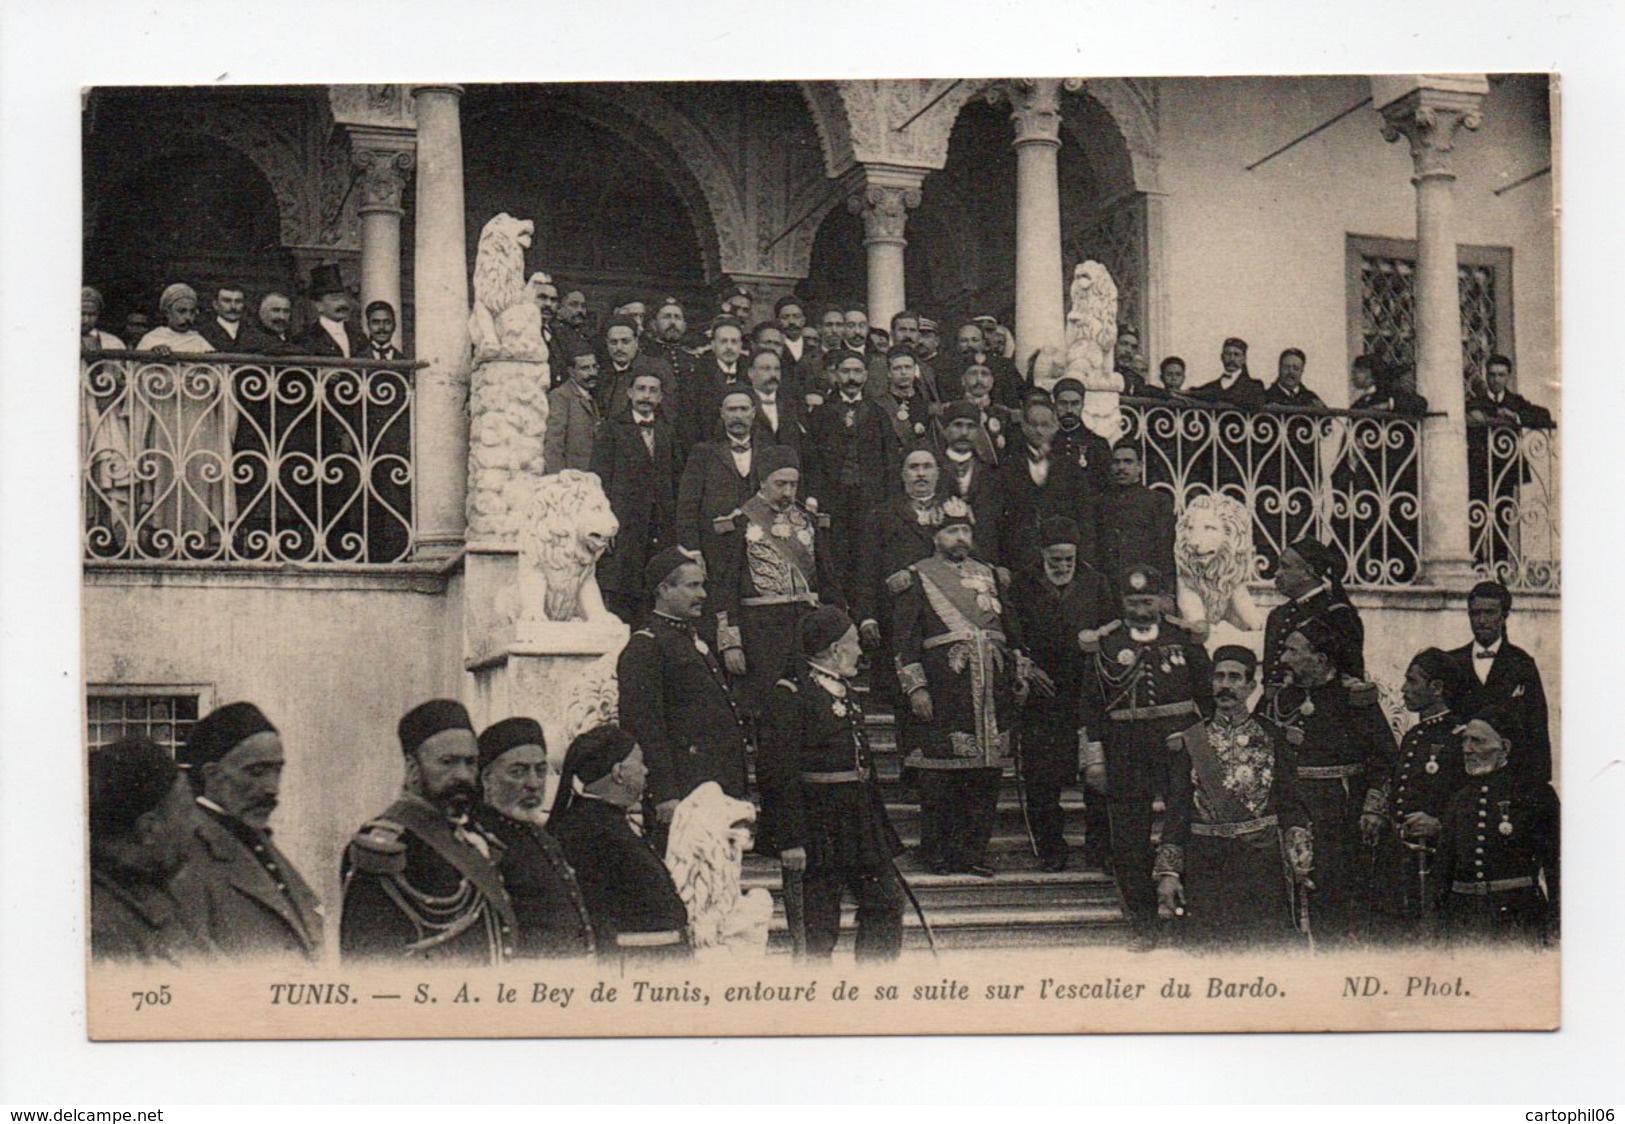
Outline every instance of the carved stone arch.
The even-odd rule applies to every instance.
[[[812,251],[819,229],[830,212],[843,205],[846,198],[862,184],[861,174],[853,170],[854,165],[843,175],[834,179],[822,178],[808,183],[791,201],[790,208],[794,214],[807,216],[786,239],[789,250],[789,273],[803,278],[809,276]]]
[[[746,211],[738,184],[728,172],[725,159],[699,129],[656,93],[629,83],[609,90],[584,84],[561,89],[561,100],[590,121],[612,131],[655,163],[681,196],[690,213],[703,256],[707,279],[713,280],[730,271],[748,271],[755,265],[754,240],[749,234]]]
[[[836,81],[798,81],[797,85],[806,103],[819,138],[824,160],[826,176],[831,179],[837,178],[849,170],[855,162],[850,126],[845,105]],[[815,232],[818,223],[811,223]]]
[[[1142,192],[1160,193],[1160,140],[1155,87],[1143,81],[1119,78],[1087,79],[1083,84],[1083,92],[1105,109],[1117,126],[1127,147],[1133,174],[1133,189]]]

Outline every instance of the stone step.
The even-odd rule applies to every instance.
[[[1028,856],[1014,856],[998,864],[998,874],[991,880],[967,874],[937,875],[919,870],[905,857],[902,872],[927,913],[936,909],[1011,906],[1066,908],[1116,904],[1116,886],[1106,874],[1074,867],[1065,872],[1049,873],[1038,871]],[[781,875],[776,863],[748,864],[741,882],[744,889],[762,887],[773,893],[778,911],[782,917]]]
[[[1124,924],[1119,906],[1052,908],[1014,906],[926,910],[938,950],[1044,947],[1117,944],[1124,940]],[[904,916],[904,949],[923,950],[930,946],[918,918],[910,908]],[[790,934],[778,917],[769,931],[769,952],[788,954],[791,950]],[[844,908],[838,950],[850,950],[855,936],[855,909]]]

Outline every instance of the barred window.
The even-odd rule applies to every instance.
[[[1417,244],[1409,241],[1350,235],[1347,240],[1348,325],[1351,355],[1365,355],[1403,367],[1415,367],[1414,279]],[[1513,356],[1511,302],[1512,250],[1499,247],[1458,246],[1458,284],[1464,381],[1470,386],[1483,376],[1489,356],[1497,353]]]
[[[147,737],[173,755],[183,746],[200,716],[212,707],[212,688],[198,685],[143,685],[139,686],[92,684],[87,691],[87,744],[92,751],[102,748],[126,736],[139,735]]]

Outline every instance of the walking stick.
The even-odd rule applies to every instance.
[[[791,935],[793,959],[803,960],[807,953],[807,938],[804,911],[804,872],[782,869],[783,897],[787,924]]]
[[[933,958],[937,957],[938,952],[933,931],[928,921],[921,905],[915,893],[907,880],[898,869],[894,858],[891,863],[893,871],[916,914],[926,935],[928,946]]]
[[[1015,779],[1024,827],[1028,838],[1031,851],[1035,858],[1042,858],[1029,813],[1024,779],[1025,757],[1025,742],[1019,729],[1013,733],[1016,741],[1015,768]]]

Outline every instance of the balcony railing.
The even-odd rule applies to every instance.
[[[412,398],[415,363],[239,355],[169,356],[131,352],[107,352],[81,360],[81,444],[85,558],[94,562],[160,562],[350,564],[399,562],[409,557],[413,542]]]
[[[1469,423],[1469,529],[1476,572],[1516,590],[1557,592],[1560,584],[1560,495],[1558,434],[1555,429]]]

